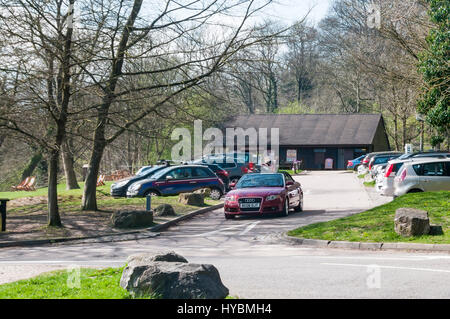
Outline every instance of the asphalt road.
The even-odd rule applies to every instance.
[[[0,283],[7,282],[35,275],[39,272],[76,265],[94,267],[121,266],[129,254],[163,250],[173,250],[187,258],[190,262],[211,263],[218,268],[224,283],[230,290],[230,294],[242,298],[450,298],[450,255],[397,252],[378,252],[329,249],[318,249],[292,246],[282,240],[281,233],[300,226],[350,215],[378,205],[389,199],[369,195],[352,174],[341,172],[314,172],[296,178],[302,183],[305,193],[305,212],[293,213],[287,218],[242,218],[225,221],[222,210],[211,212],[182,223],[162,233],[159,237],[136,241],[96,244],[60,245],[24,248],[0,249]]]

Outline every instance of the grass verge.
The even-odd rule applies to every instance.
[[[120,287],[119,283],[122,274],[123,268],[110,268],[98,270],[96,269],[82,269],[80,271],[80,276],[79,287],[77,280],[73,280],[74,272],[62,271],[57,271],[48,273],[29,279],[0,285],[0,299],[128,299],[132,298],[128,291]]]
[[[450,191],[442,191],[440,192],[412,193],[397,198],[393,201],[389,203],[355,215],[331,221],[314,224],[299,228],[288,232],[288,235],[303,238],[318,239],[340,241],[371,242],[407,242],[437,244],[450,244]],[[406,207],[422,209],[428,211],[431,224],[441,225],[443,229],[443,235],[428,235],[408,238],[398,235],[394,230],[394,218],[396,209]]]
[[[376,181],[374,180],[369,182],[364,182],[363,184],[367,187],[375,187],[376,183]]]
[[[288,170],[282,169],[284,170],[280,170],[278,171],[279,173],[286,172],[291,175],[293,176],[301,173],[303,171],[301,170],[297,170],[297,174],[296,172],[295,174],[293,170]]]

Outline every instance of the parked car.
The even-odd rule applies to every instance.
[[[394,190],[395,192],[394,184],[394,180],[396,175],[405,163],[421,161],[426,160],[431,160],[441,158],[441,154],[437,154],[429,153],[429,157],[412,157],[405,159],[398,158],[394,160],[388,162],[388,164],[382,176],[381,187],[381,195],[386,196],[394,196]]]
[[[385,155],[398,154],[399,156],[403,154],[401,152],[389,151],[385,151],[383,152],[374,152],[367,154],[366,155],[361,162],[361,166],[363,166],[368,167],[371,159],[375,156],[380,155]]]
[[[213,155],[215,156],[210,156],[197,160],[193,161],[193,164],[215,164],[224,170],[228,172],[229,179],[230,183],[237,183],[240,178],[244,175],[250,172],[260,172],[260,166],[252,162],[245,162],[245,159],[239,160],[238,156],[229,155],[231,156],[219,155]]]
[[[229,177],[229,173],[218,165],[216,164],[208,164],[204,163],[206,164],[198,164],[207,167],[210,169],[221,179],[225,186],[225,187],[226,192],[229,188],[230,181]]]
[[[127,193],[127,197],[144,197],[148,195],[155,196],[165,196],[176,195],[183,193],[193,192],[199,189],[208,188],[211,190],[211,199],[219,199],[225,193],[225,186],[221,179],[210,169],[201,165],[182,165],[180,166],[176,166],[168,167],[160,171],[153,175],[148,179],[142,180],[132,184],[128,189]]]
[[[425,158],[429,157],[438,158],[450,158],[450,153],[448,152],[434,151],[431,151],[427,152],[422,152],[410,153],[404,154],[397,159],[401,160],[413,158]]]
[[[137,175],[116,182],[111,185],[110,192],[111,196],[116,197],[127,197],[127,190],[129,186],[136,182],[150,178],[151,176],[159,171],[168,167],[167,165],[157,165],[152,167],[141,168],[136,174]]]
[[[357,170],[359,166],[360,166],[362,161],[366,156],[367,155],[363,155],[355,159],[351,160],[348,161],[347,165],[347,169],[350,169]]]
[[[262,173],[260,174],[248,174],[243,176],[229,193],[225,196],[224,213],[226,219],[232,219],[239,215],[259,215],[276,213],[285,216],[289,216],[289,209],[292,208],[297,212],[303,210],[303,192],[300,183],[296,182],[288,173]]]
[[[384,166],[386,166],[388,162],[389,161],[399,157],[402,154],[377,154],[371,158],[368,168],[372,178],[376,178],[376,175],[378,171],[375,167],[379,165]]]
[[[450,159],[425,159],[420,161],[414,161],[405,163],[394,179],[394,197],[400,196],[409,193],[416,192],[435,191],[450,190]]]

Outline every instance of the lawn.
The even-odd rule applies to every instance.
[[[63,228],[47,227],[47,189],[40,189],[34,192],[7,192],[0,193],[0,197],[6,197],[11,199],[7,206],[7,232],[0,233],[0,241],[9,241],[43,239],[48,239],[62,237],[84,237],[109,234],[121,231],[113,228],[110,224],[110,217],[113,212],[119,210],[144,210],[146,206],[146,198],[112,198],[109,194],[109,189],[111,182],[104,186],[97,188],[97,203],[100,211],[94,212],[81,210],[82,189],[66,191],[64,184],[59,185],[58,202]],[[201,208],[219,204],[221,201],[205,198],[205,204],[201,207],[183,204],[178,202],[178,196],[160,197],[152,197],[152,209],[162,204],[170,204],[174,209],[177,217]],[[176,217],[163,217],[155,216],[154,225],[164,223]]]
[[[34,191],[22,191],[0,192],[0,198],[5,198],[11,200],[24,197],[29,197],[46,196],[48,192],[48,188],[40,188]],[[58,195],[63,196],[82,196],[84,186],[84,182],[79,182],[80,189],[70,190],[66,190],[66,183],[58,184],[57,191],[58,189]],[[97,187],[97,191],[105,192],[108,193],[110,189],[110,185],[114,182],[110,181],[109,182],[105,182],[105,186]]]
[[[295,174],[293,170],[288,170],[285,169],[277,171],[281,173],[284,172],[286,172],[291,175],[294,176],[301,173],[303,171],[301,170],[297,170],[297,174],[296,172]]]
[[[128,291],[120,287],[119,283],[122,274],[123,268],[110,268],[98,270],[81,268],[80,271],[79,283],[74,275],[76,272],[63,271],[62,270],[44,274],[34,278],[0,285],[0,299],[128,299],[132,298]]]
[[[368,242],[407,242],[437,244],[450,244],[450,191],[443,191],[441,192],[413,193],[402,196],[387,204],[380,206],[359,214],[331,221],[314,224],[299,228],[288,232],[288,235],[303,238],[343,241]],[[397,208],[408,207],[422,209],[428,211],[431,224],[442,225],[444,235],[428,235],[417,237],[406,238],[396,234],[394,230],[394,216]]]

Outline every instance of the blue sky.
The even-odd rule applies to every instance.
[[[302,18],[307,13],[310,8],[313,8],[309,16],[309,20],[314,23],[318,23],[326,14],[331,5],[332,0],[276,0],[276,2],[266,9],[261,15],[268,18],[279,20],[288,24],[296,21]]]

